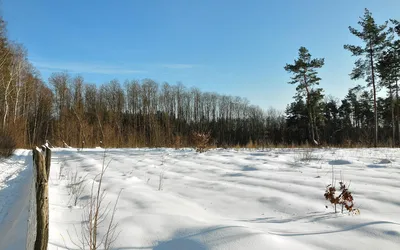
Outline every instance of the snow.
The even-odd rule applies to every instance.
[[[30,229],[32,225],[28,225],[32,220],[33,213],[29,213],[30,206],[30,202],[34,196],[32,197],[33,192],[32,169],[32,165],[30,151],[26,150],[17,150],[12,157],[6,160],[2,159],[0,163],[0,249],[4,250],[25,249],[27,245],[27,239],[32,240],[32,230],[28,234],[28,226]]]
[[[121,188],[123,190],[117,208],[116,219],[119,223],[120,235],[115,245],[115,249],[154,249],[158,250],[191,249],[359,249],[398,249],[400,244],[400,197],[398,193],[400,186],[400,152],[396,149],[321,149],[312,151],[313,157],[307,161],[299,161],[302,149],[236,150],[214,150],[201,154],[189,149],[180,150],[168,149],[113,149],[106,152],[106,156],[111,162],[103,180],[108,202],[114,202]],[[71,239],[77,244],[76,234],[81,235],[80,224],[83,207],[87,201],[90,184],[77,206],[70,206],[65,180],[58,180],[60,163],[65,166],[63,171],[76,170],[83,175],[88,174],[88,181],[100,172],[104,151],[100,149],[86,149],[82,151],[63,149],[54,151],[50,187],[50,249],[74,248]],[[323,197],[326,185],[331,183],[332,166],[335,172],[335,179],[339,181],[341,176],[350,186],[356,205],[360,209],[361,215],[334,214],[332,207]],[[164,172],[163,189],[159,190],[159,175]]]
[[[316,149],[304,160],[304,149],[274,149],[256,150],[216,149],[200,154],[190,149],[181,150],[159,148],[155,149],[110,149],[106,151],[106,162],[111,161],[102,182],[106,192],[105,204],[112,206],[122,189],[115,218],[118,223],[119,236],[113,249],[148,249],[163,250],[186,249],[382,249],[400,249],[400,197],[398,193],[400,186],[400,149]],[[104,148],[76,150],[68,147],[67,149],[53,149],[49,186],[50,204],[50,228],[49,249],[78,249],[73,243],[80,243],[76,235],[82,236],[81,227],[82,215],[89,198],[91,184],[103,166]],[[350,187],[355,203],[355,207],[360,209],[360,215],[335,214],[333,208],[324,198],[325,187],[332,182],[332,168],[337,183],[343,179]],[[12,179],[23,179],[30,171],[22,160],[23,152],[15,159],[19,165],[13,168],[19,172],[7,169],[7,174],[0,173],[0,197],[11,192],[2,187]],[[85,189],[76,206],[71,203],[68,186],[68,175],[77,170],[80,176],[86,176]],[[1,208],[11,209],[15,196],[7,195],[5,202],[0,198]],[[29,185],[17,180],[12,190],[18,190],[17,185]],[[2,247],[4,236],[0,234],[0,249],[8,249]],[[104,235],[106,227],[100,227],[99,234]],[[0,221],[5,218],[4,212],[0,212]],[[160,191],[160,175],[164,176]],[[0,227],[0,232],[4,231],[4,222]]]

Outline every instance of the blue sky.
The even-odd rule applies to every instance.
[[[173,84],[179,81],[189,88],[194,86],[206,91],[245,97],[252,103],[266,109],[271,106],[283,111],[295,93],[295,86],[287,84],[291,76],[283,70],[284,64],[293,62],[300,46],[308,47],[313,57],[325,57],[325,67],[320,71],[321,83],[326,95],[343,98],[349,88],[357,84],[348,78],[355,60],[342,48],[345,43],[358,44],[358,39],[349,34],[348,25],[355,26],[365,7],[370,9],[378,23],[391,18],[400,19],[400,0],[342,0],[332,1],[310,0],[159,0],[121,0],[115,1],[95,0],[2,0],[1,12],[8,24],[8,32],[10,39],[20,42],[28,49],[29,58],[40,71],[45,82],[52,72],[66,71],[83,76],[87,82],[100,84],[116,78],[120,80],[151,78],[159,82],[166,81]]]

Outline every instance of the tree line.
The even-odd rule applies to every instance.
[[[78,147],[133,147],[190,146],[194,144],[192,136],[193,132],[210,133],[211,143],[218,147],[258,145],[262,146],[311,144],[322,145],[397,145],[400,141],[400,107],[398,97],[398,86],[400,63],[400,26],[398,21],[390,20],[381,25],[376,24],[370,12],[366,10],[359,23],[361,31],[349,26],[349,31],[361,39],[365,46],[344,45],[344,48],[348,50],[356,57],[355,66],[350,75],[350,79],[365,79],[367,85],[350,88],[347,95],[341,100],[324,95],[324,89],[318,85],[322,80],[318,75],[318,69],[324,66],[324,58],[313,58],[305,47],[300,47],[297,60],[283,68],[292,75],[290,83],[296,85],[297,94],[283,113],[274,109],[264,110],[252,104],[245,98],[228,96],[215,93],[203,92],[196,88],[187,88],[182,84],[158,83],[151,79],[119,81],[113,80],[101,85],[88,83],[81,76],[60,72],[53,73],[46,84],[42,79],[39,72],[28,62],[26,51],[23,46],[7,39],[5,20],[0,19],[0,133],[12,136],[19,147],[28,147],[48,140],[58,146],[67,145]],[[377,93],[382,90],[388,91],[386,97],[377,97]]]

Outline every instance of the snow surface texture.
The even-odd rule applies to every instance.
[[[35,202],[34,189],[32,161],[30,151],[26,150],[17,150],[11,158],[7,159],[0,159],[0,250],[28,249],[33,249],[33,245],[35,238],[34,231],[35,223],[35,203],[31,203],[31,201]]]
[[[187,249],[195,250],[206,249],[374,249],[400,249],[400,151],[396,149],[318,149],[311,152],[299,149],[243,150],[213,150],[200,155],[192,150],[156,149],[110,149],[105,154],[111,162],[103,180],[103,186],[107,192],[106,203],[115,201],[119,191],[123,189],[117,208],[116,219],[119,224],[120,234],[114,249],[145,249],[164,250]],[[50,230],[49,249],[78,249],[71,241],[79,242],[75,235],[80,234],[83,207],[88,201],[92,180],[101,170],[104,150],[100,149],[85,149],[81,152],[74,149],[54,149],[50,180]],[[332,182],[332,166],[337,180],[344,179],[350,186],[356,205],[360,209],[361,215],[335,214],[332,206],[324,198],[325,187]],[[68,194],[68,174],[75,171],[86,178],[86,188],[75,207],[71,202],[71,198]],[[105,228],[100,228],[100,235],[104,234]],[[163,175],[162,186],[159,176]]]

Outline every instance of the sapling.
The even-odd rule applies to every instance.
[[[72,201],[74,206],[76,206],[79,199],[83,193],[86,185],[85,182],[87,175],[83,176],[78,176],[78,171],[76,171],[71,173],[70,172],[68,188],[69,188],[69,194],[71,195],[70,202]]]
[[[67,231],[72,243],[80,250],[96,250],[101,249],[108,250],[112,249],[112,245],[117,239],[120,233],[117,229],[119,224],[115,221],[115,217],[117,210],[117,206],[122,190],[122,188],[118,194],[116,200],[112,209],[110,208],[111,202],[105,204],[106,192],[102,186],[103,182],[103,178],[112,160],[106,162],[106,150],[104,153],[102,167],[100,173],[96,175],[92,182],[90,195],[88,204],[85,206],[82,217],[81,230],[80,234],[74,225],[76,237],[79,242],[77,242],[73,239],[68,231]],[[99,230],[104,228],[104,235],[100,238]],[[108,224],[106,221],[107,218]]]

